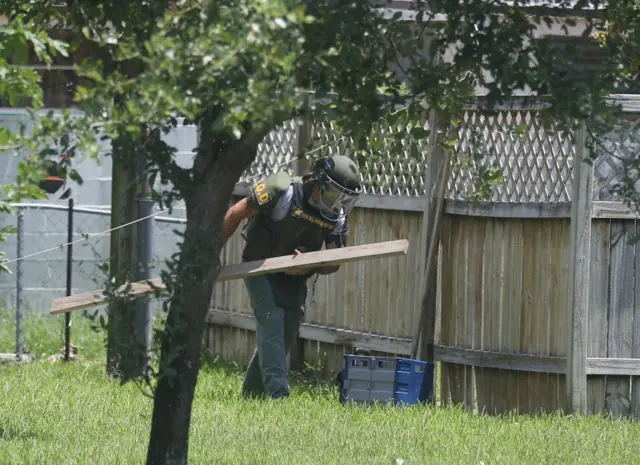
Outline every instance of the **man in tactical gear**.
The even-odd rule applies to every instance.
[[[324,244],[327,249],[345,247],[347,239],[347,218],[361,191],[360,176],[357,164],[344,155],[321,158],[314,164],[312,172],[302,177],[290,177],[285,171],[274,174],[253,184],[251,194],[231,207],[224,218],[224,238],[230,237],[243,219],[249,219],[244,237],[246,241],[242,257],[244,262],[320,250]],[[297,270],[247,278],[244,280],[257,322],[256,349],[247,369],[243,384],[243,395],[248,396],[264,395],[275,398],[288,396],[286,356],[297,335],[303,316],[307,293],[307,279],[315,274],[329,274],[338,271],[339,265]]]

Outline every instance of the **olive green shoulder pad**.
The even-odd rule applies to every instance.
[[[268,176],[265,178],[254,183],[251,190],[255,201],[258,206],[271,206],[276,204],[283,193],[288,189],[292,182],[291,176],[283,171]]]

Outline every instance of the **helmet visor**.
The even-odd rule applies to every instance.
[[[358,197],[358,193],[350,193],[339,190],[334,186],[324,184],[326,185],[321,186],[318,193],[318,205],[322,214],[327,218],[335,220],[341,215],[347,215],[353,207],[354,207]]]

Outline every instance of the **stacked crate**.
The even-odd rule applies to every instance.
[[[414,404],[430,401],[433,393],[433,373],[434,365],[427,362],[409,359],[353,355],[345,355],[341,380],[340,397],[341,404],[352,402],[365,404],[376,403]]]

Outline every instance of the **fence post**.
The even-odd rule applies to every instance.
[[[17,213],[17,235],[16,239],[17,245],[16,279],[16,357],[18,361],[22,361],[24,340],[23,329],[23,285],[22,281],[23,267],[23,260],[20,259],[23,255],[24,235],[24,213],[23,208],[19,206]]]
[[[572,187],[569,276],[568,309],[568,334],[566,379],[567,383],[567,400],[570,411],[583,415],[587,413],[587,343],[590,267],[591,224],[593,187],[593,166],[583,161],[586,151],[586,123],[582,121],[576,139],[576,155],[574,159]]]
[[[154,203],[150,196],[150,188],[145,171],[140,167],[139,178],[142,185],[137,195],[137,213],[138,219],[136,235],[136,253],[137,257],[136,280],[141,281],[152,279],[151,272],[153,256],[153,234],[154,226],[153,207]],[[139,364],[136,371],[145,374],[150,362],[150,357],[152,334],[152,315],[150,301],[150,296],[143,296],[138,299],[136,313],[136,354],[136,364]]]
[[[72,284],[73,247],[72,245],[73,237],[73,228],[74,202],[72,196],[68,200],[68,209],[67,248],[66,289],[66,296],[71,296]],[[69,361],[70,357],[71,333],[71,315],[68,311],[65,315],[65,361]]]

